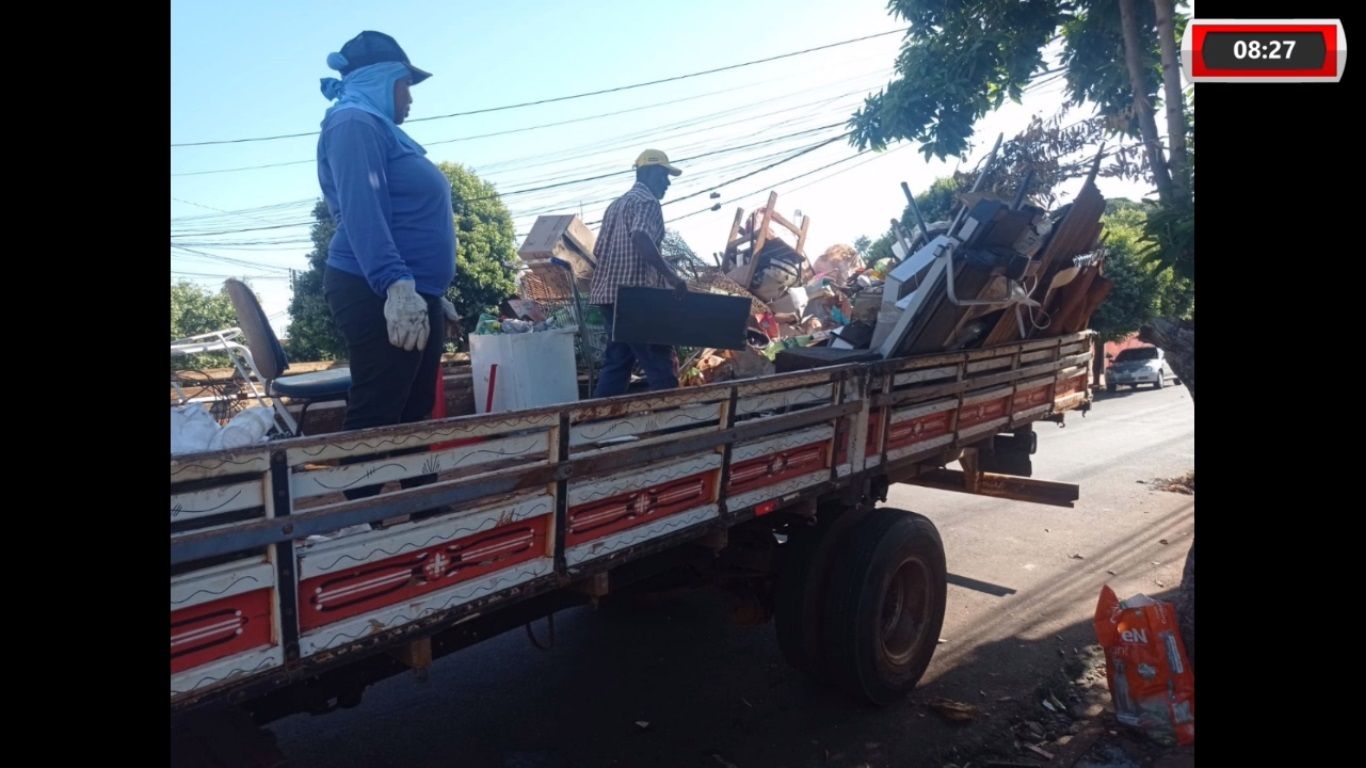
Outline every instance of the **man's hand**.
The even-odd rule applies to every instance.
[[[387,297],[384,309],[389,340],[391,344],[407,351],[424,350],[430,332],[427,303],[415,290],[414,280],[400,280],[391,284],[387,290]]]

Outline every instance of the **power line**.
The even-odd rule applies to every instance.
[[[842,126],[844,123],[834,123],[781,136],[749,144],[725,148],[683,158],[673,162],[682,163],[770,144],[780,141],[836,127]],[[595,176],[502,193],[493,196],[502,198],[557,188],[582,183],[626,175],[635,173],[634,169],[625,169]],[[489,199],[490,197],[469,199],[464,202],[476,202]]]
[[[424,142],[423,146],[432,146],[474,139],[498,136],[614,116],[751,87],[762,83],[757,83],[614,112],[597,114],[556,122],[464,137]],[[174,178],[239,172],[311,164],[317,161],[315,157],[308,159],[174,173],[169,175]],[[710,118],[741,112],[763,104],[790,98],[792,94],[786,93],[781,95],[678,122],[666,127],[665,130],[687,127],[705,122]],[[563,155],[555,160],[548,160],[557,153],[541,154],[488,164],[486,171],[514,164],[519,160],[532,159],[537,161],[526,168],[602,153],[595,151],[577,155]],[[648,135],[660,129],[652,129],[643,134],[639,132],[606,140],[601,140],[569,150],[594,148],[623,143],[642,135]],[[826,87],[877,75],[891,74],[886,67],[829,83],[817,87]],[[779,114],[826,101],[826,98],[758,115],[737,122]],[[862,92],[866,88],[860,88],[829,99],[831,101]],[[732,122],[707,126],[704,130],[736,124]]]
[[[224,279],[233,278],[253,280],[286,280],[291,278],[287,275],[257,275],[227,274],[209,273],[191,272],[172,270],[169,274],[189,277],[212,278]]]
[[[863,150],[854,154],[784,180],[764,185],[764,188],[771,188],[797,180],[829,168],[850,161],[871,150]],[[751,192],[736,196],[727,200],[716,203],[711,206],[669,219],[665,223],[671,223],[710,211],[717,205],[726,205],[757,193]]]
[[[768,57],[650,81],[569,95],[416,119],[410,122],[414,123],[495,112],[566,101],[576,99],[625,91],[717,73],[798,56],[908,31],[906,27]],[[310,132],[246,138],[177,143],[172,143],[171,148],[243,143],[274,140],[319,135],[319,130]]]
[[[635,171],[629,169],[592,176],[568,180],[462,200],[466,204],[498,198],[502,199],[560,188],[627,175]],[[768,145],[840,126],[844,123],[832,123],[754,142],[722,148],[682,158],[675,162],[688,162]],[[311,221],[299,221],[268,226],[202,231],[181,232],[173,234],[172,238],[199,237],[206,237],[298,227],[315,223]]]
[[[557,127],[657,108],[750,88],[763,83],[749,83],[742,85],[616,111],[596,114],[558,121],[491,132],[431,141],[421,142],[427,147],[509,135],[553,127]],[[178,173],[170,174],[174,177],[207,175],[299,165],[316,162],[316,157],[310,159]]]
[[[209,253],[173,243],[170,247],[199,257],[231,264],[289,272],[290,268],[281,266]]]
[[[203,214],[172,217],[170,222],[198,222],[206,220],[214,220],[229,217],[245,217],[255,214],[263,214],[284,212],[288,209],[297,207],[304,204],[312,204],[316,198],[308,198],[234,210],[216,209],[172,196],[171,200],[214,210],[219,210],[224,215]]]
[[[670,205],[711,192],[733,183],[746,179],[810,153],[835,142],[850,137],[850,132],[846,132],[804,148],[782,159],[751,172],[728,180],[721,183],[674,199],[662,205]]]

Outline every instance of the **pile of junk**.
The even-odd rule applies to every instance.
[[[739,350],[695,349],[681,365],[685,384],[698,384],[813,367],[967,349],[1070,334],[1084,329],[1113,286],[1103,273],[1105,253],[1100,237],[1105,201],[1095,186],[1098,157],[1076,198],[1051,213],[1026,202],[1032,175],[1027,175],[1009,199],[980,191],[1000,148],[999,139],[969,191],[961,195],[959,208],[949,221],[925,222],[907,183],[901,185],[914,226],[909,232],[900,220],[892,219],[892,256],[867,264],[851,245],[831,245],[812,264],[804,253],[809,217],[795,224],[776,212],[776,194],[746,219],[743,209],[737,210],[717,271],[699,280],[698,289],[748,296],[753,301],[747,348]],[[782,229],[791,234],[793,244],[783,238]]]
[[[867,263],[851,245],[833,244],[812,261],[805,253],[811,217],[796,213],[796,223],[779,213],[776,192],[748,216],[737,208],[723,250],[715,254],[715,265],[694,261],[688,275],[691,291],[747,298],[750,303],[743,343],[735,348],[680,348],[680,382],[689,386],[813,367],[967,349],[1082,331],[1113,285],[1102,273],[1105,255],[1100,239],[1105,202],[1094,184],[1099,158],[1073,201],[1051,212],[1026,202],[1032,174],[1007,198],[981,190],[1000,148],[999,139],[970,189],[959,196],[959,206],[949,221],[925,222],[908,184],[901,183],[913,227],[892,218],[892,256]],[[538,218],[519,252],[524,263],[515,315],[527,321],[553,316],[577,331],[576,350],[581,376],[592,377],[609,332],[585,300],[595,263],[592,254],[595,237],[576,215]]]

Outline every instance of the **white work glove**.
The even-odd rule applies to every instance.
[[[452,338],[460,332],[461,328],[460,322],[461,318],[452,302],[443,296],[441,299],[441,303],[447,327],[447,332],[448,339]]]
[[[427,303],[415,290],[415,282],[411,280],[400,280],[391,284],[387,291],[387,298],[384,309],[389,340],[392,345],[408,351],[425,349],[430,330]]]

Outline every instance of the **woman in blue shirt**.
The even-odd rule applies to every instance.
[[[352,382],[344,430],[423,421],[431,415],[446,321],[456,322],[456,310],[443,296],[454,277],[456,246],[450,181],[425,155],[425,150],[400,128],[413,101],[409,89],[431,75],[413,66],[392,36],[366,30],[328,57],[327,63],[343,77],[322,79],[322,94],[336,102],[326,113],[317,149],[317,169],[323,197],[338,227],[329,247],[324,278],[325,297],[349,351]],[[378,485],[348,493],[351,498],[379,493]]]

